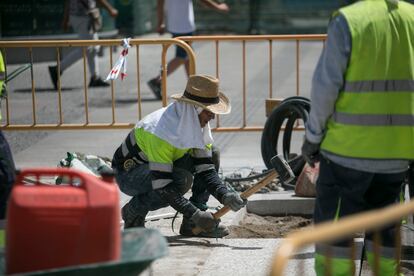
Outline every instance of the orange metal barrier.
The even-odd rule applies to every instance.
[[[289,95],[292,96],[300,96],[300,68],[301,62],[300,51],[301,43],[308,41],[320,41],[324,43],[327,36],[324,34],[316,34],[312,35],[247,35],[225,36],[190,36],[176,37],[189,43],[198,42],[214,42],[215,60],[215,76],[220,79],[221,75],[220,51],[220,44],[224,42],[240,42],[242,49],[242,57],[241,55],[242,65],[241,69],[242,75],[242,125],[234,127],[223,127],[219,124],[221,119],[217,118],[216,127],[212,130],[221,132],[232,131],[262,131],[264,126],[249,126],[247,122],[247,112],[248,108],[247,91],[247,85],[246,80],[247,74],[246,55],[247,57],[246,46],[248,42],[268,42],[268,78],[269,82],[268,87],[269,90],[268,97],[273,99],[274,93],[273,57],[274,59],[273,48],[275,42],[295,42],[295,58],[296,84],[295,95]],[[295,129],[304,130],[303,126],[297,126]]]
[[[313,244],[318,243],[331,242],[347,238],[358,232],[365,231],[371,231],[378,232],[381,228],[393,223],[397,223],[408,216],[414,213],[414,200],[404,204],[398,204],[379,210],[375,210],[343,218],[334,223],[328,222],[319,224],[313,227],[309,227],[291,234],[287,236],[277,250],[272,263],[270,275],[277,276],[283,276],[290,258],[300,249]],[[379,239],[378,235],[373,235],[378,237],[375,241],[375,260],[374,275],[380,275],[379,266]],[[395,255],[398,261],[401,257],[401,232],[399,230],[396,235],[397,245]],[[397,267],[398,272],[401,267]]]
[[[242,46],[241,56],[237,57],[237,61],[241,61],[241,79],[235,83],[241,86],[241,96],[236,95],[231,101],[237,103],[241,100],[241,108],[233,108],[242,114],[232,112],[230,123],[221,123],[221,118],[217,116],[216,123],[213,127],[213,131],[263,131],[265,116],[263,112],[263,119],[257,120],[252,124],[248,123],[249,112],[265,104],[265,99],[258,99],[264,103],[255,102],[256,106],[251,106],[253,101],[247,98],[255,96],[247,93],[248,88],[247,80],[248,76],[247,67],[247,59],[249,58],[248,43],[253,42],[267,43],[268,50],[260,53],[268,62],[262,66],[268,67],[268,94],[268,98],[272,98],[276,95],[275,90],[275,80],[278,76],[274,74],[274,61],[276,57],[273,48],[277,43],[289,42],[294,44],[295,66],[296,82],[290,86],[295,86],[295,92],[285,96],[295,96],[300,95],[301,85],[301,47],[303,43],[315,41],[324,43],[327,35],[258,35],[254,36],[201,36],[181,37],[177,39],[131,39],[130,44],[135,47],[137,52],[136,67],[138,119],[142,119],[142,112],[139,50],[141,45],[162,45],[161,67],[162,71],[162,89],[163,97],[162,102],[163,106],[167,106],[167,94],[166,89],[167,71],[166,51],[173,44],[183,47],[189,55],[190,63],[190,74],[194,74],[196,70],[196,61],[195,53],[189,45],[184,42],[205,44],[214,43],[214,58],[208,57],[209,64],[215,59],[215,74],[222,82],[226,80],[221,68],[228,65],[234,73],[240,70],[235,63],[225,64],[220,56],[220,46],[227,42]],[[33,49],[38,48],[51,47],[56,49],[57,60],[60,60],[61,52],[60,48],[67,47],[83,47],[83,87],[84,121],[77,124],[64,122],[62,107],[63,103],[59,77],[58,84],[58,98],[56,106],[58,113],[57,123],[48,123],[40,122],[37,118],[37,110],[36,101],[37,93],[35,87],[35,72],[31,67],[31,90],[32,112],[32,122],[23,124],[12,123],[10,119],[11,110],[7,98],[5,102],[4,118],[5,122],[0,128],[4,130],[34,130],[85,129],[103,129],[130,128],[134,126],[136,119],[131,122],[121,122],[117,121],[115,110],[116,95],[113,82],[111,82],[111,122],[105,123],[98,123],[90,121],[90,113],[88,103],[88,91],[86,73],[86,50],[88,46],[110,46],[110,63],[108,70],[112,67],[114,61],[112,56],[113,48],[121,44],[121,39],[88,41],[83,40],[61,41],[0,41],[0,49],[19,48],[27,48],[30,54],[30,62],[33,63]],[[240,118],[240,125],[233,123]],[[303,126],[299,126],[295,129],[303,129]],[[264,85],[262,80],[257,81]],[[196,71],[200,74],[200,68]],[[307,75],[305,79],[311,79]],[[251,85],[257,85],[253,81]],[[5,59],[7,64],[7,53]],[[199,61],[200,56],[196,56]]]
[[[57,124],[46,124],[38,121],[36,115],[36,94],[34,72],[33,67],[30,68],[31,82],[32,120],[32,124],[12,124],[10,121],[10,110],[8,98],[5,99],[6,115],[5,124],[0,128],[3,130],[46,130],[69,129],[97,129],[132,128],[135,123],[120,123],[116,121],[115,110],[115,99],[114,82],[111,80],[111,97],[112,123],[91,123],[89,119],[88,94],[88,87],[86,73],[87,72],[86,65],[87,60],[86,55],[87,47],[92,46],[110,46],[110,60],[109,71],[112,67],[114,62],[113,55],[113,47],[121,46],[121,40],[117,39],[110,40],[74,40],[64,41],[60,40],[40,41],[0,41],[0,49],[19,48],[27,48],[30,56],[30,63],[33,64],[33,48],[56,48],[57,67],[60,72],[60,64],[61,48],[66,47],[82,47],[83,51],[83,77],[84,99],[84,109],[85,119],[83,124],[73,124],[65,123],[63,119],[62,104],[62,93],[60,78],[58,74],[58,101],[57,106],[59,117]],[[165,88],[167,63],[166,60],[166,54],[169,47],[173,44],[180,46],[186,51],[189,57],[189,72],[195,74],[195,55],[192,49],[187,44],[182,41],[174,39],[131,39],[130,42],[131,47],[135,46],[137,53],[137,58],[136,62],[137,70],[137,89],[138,119],[142,117],[142,110],[140,82],[140,71],[139,50],[141,45],[162,45],[161,68],[163,79],[162,91],[163,95],[162,104],[166,107],[167,101]],[[4,55],[4,61],[6,65],[6,80],[7,78],[7,51],[3,51]]]

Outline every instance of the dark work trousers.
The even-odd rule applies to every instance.
[[[399,196],[406,172],[400,173],[388,174],[372,173],[355,170],[341,166],[321,157],[319,177],[316,186],[316,200],[314,214],[314,222],[319,223],[325,221],[334,221],[338,209],[338,215],[341,217],[379,208],[398,202]],[[395,224],[385,228],[381,231],[382,245],[384,246],[393,247],[395,243]],[[343,241],[334,245],[349,247],[349,241]],[[368,233],[365,238],[372,241],[372,235]]]
[[[414,198],[414,162],[411,162],[409,171],[408,175],[408,179],[409,191],[410,198]]]
[[[5,219],[6,213],[7,202],[13,185],[15,180],[15,165],[13,160],[11,151],[9,145],[1,130],[0,132],[0,220]]]
[[[132,216],[137,215],[145,217],[148,212],[169,206],[169,204],[162,199],[152,188],[151,173],[148,164],[142,164],[126,172],[127,171],[118,171],[115,176],[121,191],[126,194],[133,197],[128,204],[128,213]],[[194,176],[194,166],[193,159],[188,153],[181,158],[173,163],[173,183],[178,191],[183,195],[192,187],[192,195],[190,201],[195,205],[201,209],[204,209],[200,206],[205,206],[209,198],[209,194],[207,190],[207,185],[196,173]],[[219,151],[213,146],[213,161],[218,170],[219,165]]]

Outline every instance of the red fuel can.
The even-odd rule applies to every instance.
[[[7,212],[6,241],[6,268],[7,274],[18,273],[83,264],[119,260],[121,251],[120,215],[119,208],[119,193],[117,185],[113,182],[104,181],[93,175],[66,168],[37,168],[20,171],[10,197]],[[72,185],[54,185],[40,184],[42,177],[50,177],[57,176],[66,177],[71,180]],[[25,184],[25,177],[36,178],[35,184]]]

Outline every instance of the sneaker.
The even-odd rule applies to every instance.
[[[162,99],[161,88],[161,84],[157,77],[147,82],[148,85],[151,90],[154,94],[158,100],[160,100]]]
[[[110,86],[110,84],[106,82],[99,77],[93,78],[95,77],[91,77],[89,85],[89,87],[106,87]]]
[[[144,217],[140,215],[134,215],[134,216],[130,213],[128,213],[127,206],[129,205],[125,205],[121,210],[122,219],[124,220],[124,229],[132,228],[137,227],[145,227],[145,217]]]
[[[219,224],[216,228],[211,231],[203,231],[197,234],[195,234],[191,231],[196,227],[194,223],[189,219],[183,217],[183,221],[180,228],[179,233],[184,236],[195,237],[219,238],[221,238],[226,236],[230,233],[227,227],[223,225]]]
[[[57,90],[57,82],[58,78],[57,71],[57,67],[55,66],[50,66],[48,67],[50,76],[53,84],[54,85],[54,89]]]

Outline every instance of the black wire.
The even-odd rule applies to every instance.
[[[236,178],[232,178],[226,177],[225,176],[224,181],[231,183],[235,182],[246,181],[255,180],[255,179],[263,177],[269,174],[273,169],[268,169],[270,170],[266,170],[266,171],[256,175],[244,177]]]
[[[172,220],[171,224],[171,228],[173,233],[176,234],[174,228],[174,223],[177,217],[179,212],[177,210]]]

